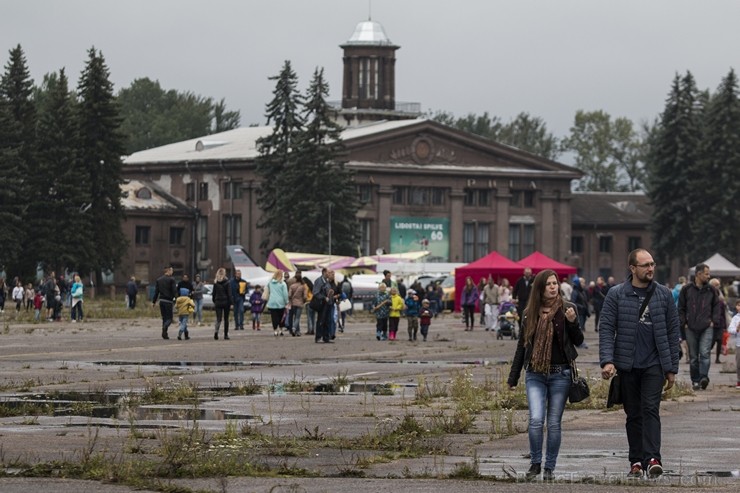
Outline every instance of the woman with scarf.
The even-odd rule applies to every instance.
[[[508,381],[509,389],[515,389],[523,367],[526,371],[526,391],[529,410],[529,437],[531,466],[525,477],[529,480],[536,478],[541,473],[542,451],[545,419],[547,424],[547,447],[544,467],[543,480],[550,481],[554,479],[553,473],[556,463],[561,441],[561,422],[571,382],[571,372],[570,363],[577,358],[576,346],[583,342],[583,334],[579,326],[577,310],[574,305],[561,297],[557,273],[549,269],[539,272],[534,280],[530,297],[524,312],[522,325],[523,333],[518,342]]]

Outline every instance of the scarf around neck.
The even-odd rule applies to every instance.
[[[530,365],[532,371],[539,373],[545,373],[549,372],[554,335],[553,333],[554,329],[553,320],[554,316],[562,309],[563,303],[561,296],[557,296],[551,300],[543,300],[541,308],[550,308],[548,314],[538,313],[538,318],[535,329],[533,339],[533,350]]]

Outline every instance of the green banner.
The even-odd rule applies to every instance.
[[[430,255],[425,260],[429,262],[449,262],[449,217],[393,217],[389,218],[391,222],[390,233],[390,253],[404,253],[413,251],[426,250],[430,251]]]

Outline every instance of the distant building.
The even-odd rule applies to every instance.
[[[619,229],[608,219],[623,212],[618,205],[604,209],[604,221],[589,221],[589,216],[602,206],[588,203],[589,195],[571,193],[571,182],[583,175],[578,169],[418,117],[420,107],[395,102],[395,45],[390,42],[378,22],[360,22],[350,40],[343,44],[344,76],[341,105],[337,104],[336,119],[346,127],[341,136],[346,149],[346,166],[355,172],[355,187],[362,205],[357,216],[360,230],[359,253],[369,256],[380,250],[390,253],[424,249],[431,251],[429,261],[471,262],[494,250],[516,261],[537,250],[559,261],[576,265],[587,275],[621,267],[622,230],[627,243],[633,236],[647,242],[644,231]],[[116,284],[123,284],[132,273],[158,273],[163,264],[173,263],[175,269],[212,279],[219,266],[229,268],[224,245],[241,243],[255,260],[263,264],[268,253],[259,250],[265,231],[255,228],[261,216],[256,199],[260,181],[255,172],[256,140],[272,132],[270,127],[246,127],[134,153],[124,160],[124,177],[131,181],[127,186],[145,186],[169,199],[173,207],[143,211],[140,204],[125,204],[128,216],[124,228],[131,241],[130,252],[116,276]],[[602,230],[611,236],[613,257],[601,256],[590,257],[592,237]],[[152,235],[150,247],[142,244],[138,235],[148,227]]]
[[[623,280],[628,272],[627,259],[629,252],[637,248],[652,249],[650,226],[653,209],[647,196],[643,192],[629,193],[603,192],[575,192],[572,197],[572,232],[570,254],[566,262],[578,268],[580,275],[589,280],[593,280],[598,276],[613,276],[618,280]]]

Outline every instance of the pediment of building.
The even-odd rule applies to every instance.
[[[498,143],[427,120],[419,120],[420,123],[344,141],[348,151],[350,161],[376,163],[380,166],[403,164],[434,167],[434,166],[475,167],[540,171],[579,172],[572,167],[522,151],[513,147]]]

